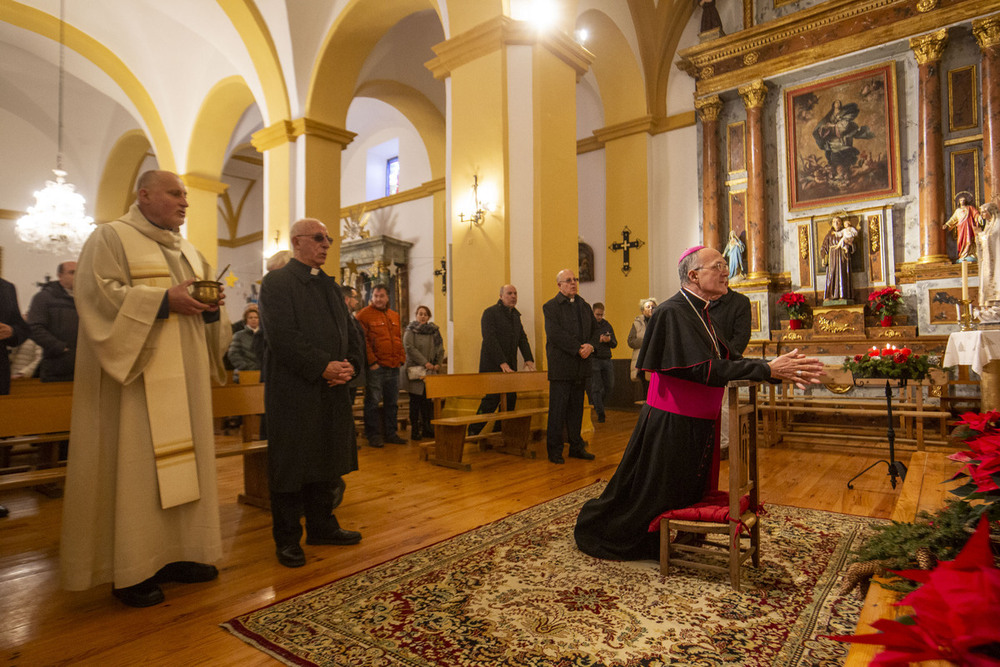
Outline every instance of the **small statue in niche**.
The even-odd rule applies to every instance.
[[[997,264],[1000,260],[1000,209],[994,202],[989,202],[982,205],[979,209],[978,225],[979,229],[976,234],[976,242],[979,261],[979,289],[978,294],[980,307],[985,307],[999,298],[997,282],[998,272]]]
[[[944,228],[949,230],[955,229],[958,252],[958,262],[965,261],[969,262],[976,261],[976,231],[980,213],[973,203],[973,199],[970,193],[962,191],[956,197],[956,208],[949,220],[944,223]]]
[[[701,7],[702,11],[700,30],[701,33],[709,32],[717,29],[719,37],[727,34],[723,31],[721,18],[716,7],[716,0],[696,0],[697,5]]]
[[[349,217],[343,219],[344,223],[343,230],[341,237],[341,241],[350,241],[370,238],[370,231],[366,228],[371,214],[370,212],[366,212],[362,209],[359,214],[351,210]]]
[[[831,221],[831,229],[824,238],[820,250],[820,257],[822,262],[827,268],[824,302],[833,301],[852,301],[853,293],[851,277],[851,256],[855,250],[854,241],[858,232],[845,217],[836,214]]]
[[[729,267],[729,278],[733,279],[737,276],[741,276],[745,275],[744,260],[743,258],[746,247],[743,241],[736,235],[734,230],[730,228],[728,241],[723,251],[723,256],[727,258]]]

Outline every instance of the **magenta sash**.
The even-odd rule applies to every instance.
[[[719,418],[725,387],[714,387],[670,376],[664,373],[652,372],[647,397],[647,404],[660,410],[684,416],[713,420]]]

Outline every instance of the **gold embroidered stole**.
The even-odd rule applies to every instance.
[[[161,506],[165,509],[197,500],[200,494],[183,360],[179,316],[171,312],[167,318],[154,322],[151,338],[156,342],[150,360],[142,372],[146,403],[155,458]],[[110,224],[121,239],[127,257],[132,284],[171,288],[174,282],[160,244],[126,223],[117,221]],[[197,258],[197,251],[185,240],[180,248],[193,268],[201,265],[200,261],[192,261],[192,252]]]

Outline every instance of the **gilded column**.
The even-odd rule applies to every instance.
[[[718,118],[723,105],[718,95],[695,100],[695,106],[702,124],[702,151],[703,159],[702,182],[703,230],[703,245],[722,251],[720,231],[720,210],[719,199],[722,191],[720,181],[720,138]]]
[[[767,222],[766,199],[765,159],[763,132],[763,109],[767,91],[767,87],[763,80],[757,80],[739,88],[738,91],[744,102],[747,114],[747,145],[748,153],[747,176],[747,255],[748,259],[747,276],[750,279],[767,277]]]
[[[946,261],[944,223],[947,219],[945,199],[941,103],[941,86],[940,61],[947,42],[947,29],[942,29],[932,33],[910,39],[910,47],[914,51],[918,65],[918,136],[919,204],[920,256],[918,263],[930,263]]]
[[[982,51],[982,92],[984,172],[984,202],[992,201],[1000,204],[1000,14],[990,17],[973,21],[973,33]]]

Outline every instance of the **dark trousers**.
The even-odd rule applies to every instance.
[[[477,414],[491,414],[497,410],[501,402],[501,394],[497,393],[495,394],[488,394],[484,396],[477,411]],[[478,435],[485,428],[486,421],[477,423],[470,424],[467,432],[471,435]],[[506,394],[506,402],[507,410],[514,410],[516,406],[516,393],[512,392]]]
[[[340,525],[332,514],[334,497],[332,482],[316,482],[304,485],[298,493],[271,493],[272,533],[278,549],[294,544],[299,544],[302,534],[301,516],[305,516],[306,532],[315,536],[335,531]]]
[[[425,396],[411,393],[409,397],[409,417],[411,428],[411,433],[415,435],[431,435],[433,432],[433,427],[431,423],[433,416],[433,401]]]
[[[586,445],[581,436],[581,430],[583,414],[583,403],[586,380],[574,381],[550,381],[548,417],[547,426],[547,449],[549,457],[559,456],[562,452],[564,426],[571,452],[581,451],[585,449]]]
[[[364,417],[366,437],[370,440],[382,437],[389,438],[397,437],[398,396],[399,390],[399,368],[380,367],[374,370],[367,369],[364,402]],[[382,402],[381,420],[379,418],[379,402]],[[379,433],[381,421],[382,433]]]
[[[597,359],[595,358],[592,363],[592,374],[589,387],[589,393],[590,401],[599,416],[603,416],[605,411],[604,404],[604,397],[608,395],[613,391],[614,383],[614,371],[613,364],[611,359]]]

